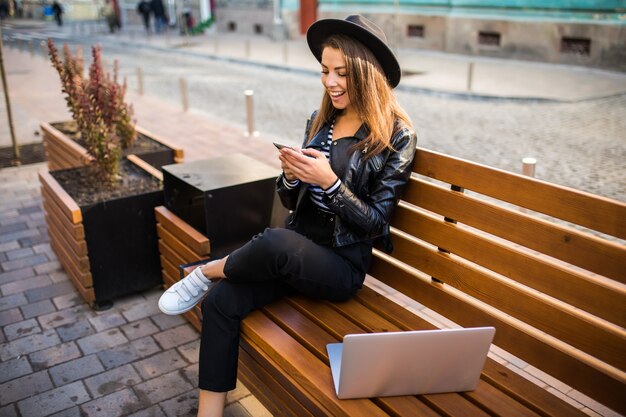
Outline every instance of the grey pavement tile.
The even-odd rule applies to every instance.
[[[33,318],[8,325],[3,328],[4,333],[9,341],[17,339],[37,333],[40,333],[42,330],[37,321]]]
[[[6,343],[6,335],[5,337],[4,333],[0,327],[0,344],[4,343],[5,341]]]
[[[53,388],[53,385],[46,371],[41,371],[13,379],[0,385],[0,404],[6,404],[18,401],[28,397],[34,396],[41,393],[49,390]]]
[[[15,281],[0,285],[0,290],[4,296],[5,296],[22,292],[35,288],[44,287],[52,284],[48,276],[44,275],[45,276],[36,276]]]
[[[229,405],[224,409],[224,417],[252,417],[242,405],[238,403],[233,403]]]
[[[131,364],[126,364],[128,365],[121,366],[88,378],[84,381],[93,399],[119,390],[125,387],[130,387],[143,381]]]
[[[12,250],[4,253],[6,256],[7,260],[14,260],[30,256],[35,254],[35,252],[30,248],[19,248],[21,249]]]
[[[89,401],[90,397],[81,381],[77,381],[23,400],[18,403],[18,407],[22,415],[32,417],[43,417],[72,407]]]
[[[11,208],[7,207],[6,209],[3,204],[3,207],[0,207],[0,215],[1,213],[3,219],[7,219],[15,217],[19,217],[20,215],[17,210],[17,207]]]
[[[5,326],[9,324],[15,323],[23,320],[22,312],[18,308],[8,310],[0,311],[0,326]]]
[[[16,222],[14,223],[0,226],[0,234],[5,234],[17,232],[21,231],[26,230],[28,229],[28,225],[24,222]]]
[[[5,234],[17,232],[21,231],[26,230],[28,229],[28,225],[24,222],[15,222],[13,223],[0,226],[0,234]]]
[[[2,407],[0,407],[0,417],[19,417],[16,406],[15,404],[9,404],[9,405]]]
[[[177,347],[177,349],[189,363],[197,363],[199,359],[199,354],[200,342],[199,337],[198,339],[186,344]]]
[[[16,232],[5,234],[0,235],[0,243],[15,241],[19,242],[21,247],[27,247],[21,244],[21,240],[27,239],[39,235],[39,230],[32,230],[28,229]],[[28,245],[31,246],[33,245]]]
[[[5,362],[0,362],[0,384],[8,381],[28,374],[33,372],[31,365],[25,356],[11,359]]]
[[[73,323],[65,324],[56,328],[58,334],[62,341],[67,342],[76,340],[96,333],[88,320],[84,319],[85,320],[80,320]]]
[[[142,403],[147,404],[152,404],[167,400],[190,390],[194,387],[185,380],[179,371],[175,371],[170,373],[160,376],[135,386],[134,389]]]
[[[197,416],[198,406],[198,393],[197,389],[192,389],[174,398],[164,401],[159,404],[168,417],[193,416]]]
[[[68,281],[56,283],[47,286],[29,290],[25,291],[25,295],[30,302],[36,302],[42,300],[69,293],[75,293],[76,290],[72,283]]]
[[[7,253],[1,252],[0,253],[0,272],[2,272],[2,269],[1,264],[9,259],[8,258],[6,254]]]
[[[133,364],[143,379],[144,381],[155,377],[187,366],[187,362],[182,357],[176,350],[168,350],[142,360],[138,361]]]
[[[36,273],[41,275],[42,274],[46,274],[62,270],[63,268],[58,260],[55,259],[48,262],[42,263],[35,266],[34,267]],[[46,256],[48,259],[48,254],[42,254],[42,256]]]
[[[48,255],[49,259],[53,259],[57,256],[55,254],[54,256],[54,252],[50,245],[50,243],[44,243],[33,246],[32,249],[33,251],[38,254],[43,254],[41,253]],[[53,254],[52,256],[52,257],[49,255]]]
[[[112,417],[125,416],[141,408],[141,404],[132,389],[128,388],[123,390],[115,392],[104,397],[93,400],[80,406],[84,416],[91,417]]]
[[[46,349],[31,353],[28,357],[33,370],[37,371],[49,368],[55,365],[75,359],[81,356],[82,354],[74,342],[69,342],[67,343],[63,343]]]
[[[46,230],[40,231],[34,231],[33,229],[33,233],[28,236],[22,237],[18,239],[18,241],[22,247],[31,247],[42,243],[46,243],[50,241],[49,237]]]
[[[84,304],[85,302],[81,296],[76,292],[75,292],[53,297],[52,301],[58,310],[60,310],[80,305]]]
[[[45,299],[37,302],[32,302],[28,304],[20,306],[20,308],[25,319],[31,318],[52,312],[56,311],[55,307],[49,299]]]
[[[148,300],[150,301],[140,301],[133,305],[126,308],[122,309],[122,313],[128,322],[132,322],[135,321],[158,314],[162,314],[158,308],[158,303]]]
[[[15,294],[0,298],[0,312],[24,305],[28,303],[28,301],[22,293],[17,293],[19,294]]]
[[[0,244],[0,252],[4,252],[9,251],[15,249],[19,249],[20,247],[19,243],[15,240],[7,242],[1,243]]]
[[[44,329],[53,328],[68,324],[74,323],[80,320],[86,320],[94,315],[90,308],[86,305],[77,306],[51,313],[38,317],[39,322]]]
[[[85,354],[89,354],[94,353],[127,343],[128,340],[119,329],[111,329],[104,332],[97,333],[77,340],[78,345]]]
[[[112,328],[121,326],[127,323],[123,316],[116,312],[107,312],[105,313],[101,313],[89,319],[90,322],[95,329],[99,332]]]
[[[10,271],[20,269],[31,266],[35,266],[41,264],[49,262],[49,260],[47,256],[43,254],[36,254],[33,255],[3,262],[1,265],[4,271]]]
[[[41,212],[42,208],[40,203],[30,205],[17,210],[21,214],[28,214],[32,213]]]
[[[187,320],[181,315],[175,315],[157,314],[152,317],[152,319],[157,326],[158,326],[160,330],[165,330],[187,323]]]
[[[0,285],[9,283],[31,277],[35,276],[34,268],[30,267],[26,267],[26,268],[15,270],[8,272],[4,272],[0,273]]]
[[[49,368],[48,371],[56,387],[57,386],[61,386],[99,373],[104,371],[104,368],[96,355],[87,355],[89,356],[80,357]]]
[[[59,412],[52,415],[49,416],[51,417],[82,417],[80,408],[78,406],[74,406],[74,407],[69,408]]]
[[[67,274],[64,270],[58,270],[60,271],[56,271],[48,273],[48,275],[53,283],[57,283],[69,281],[69,278]]]
[[[161,350],[152,337],[148,336],[143,338],[132,341],[132,342],[99,352],[98,356],[106,369],[110,369],[122,365],[147,357]]]
[[[189,324],[184,324],[184,325],[173,328],[154,335],[154,337],[164,350],[172,348],[191,341],[199,339],[199,333]]]
[[[142,337],[151,335],[160,331],[155,324],[148,318],[144,319],[123,325],[121,328],[124,333],[129,340],[133,340],[138,339]]]
[[[184,377],[194,386],[198,386],[199,378],[198,376],[199,374],[198,364],[193,364],[186,367],[182,370]]]
[[[151,407],[142,410],[132,414],[127,417],[166,417],[166,416],[158,404]]]
[[[57,345],[61,342],[53,328],[40,333],[18,339],[4,344],[3,348],[0,351],[0,361],[6,361],[9,359],[25,355]]]

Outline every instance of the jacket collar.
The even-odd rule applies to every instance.
[[[318,148],[321,147],[321,142],[324,142],[328,137],[329,129],[330,131],[331,122],[326,122],[320,130],[306,147]],[[351,137],[346,138],[352,138],[358,141],[362,141],[369,135],[370,131],[368,127],[364,124],[362,124],[355,134]]]

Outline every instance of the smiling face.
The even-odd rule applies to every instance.
[[[322,68],[322,73],[321,80],[334,107],[339,110],[344,110],[348,113],[351,109],[351,103],[347,88],[348,75],[346,63],[342,52],[338,49],[327,46],[323,49],[321,62]]]

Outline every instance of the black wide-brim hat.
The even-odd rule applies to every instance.
[[[321,63],[322,55],[322,45],[327,38],[333,35],[340,34],[356,39],[369,48],[377,59],[381,66],[391,87],[394,88],[399,84],[401,77],[401,69],[399,63],[394,54],[387,44],[387,40],[383,31],[371,21],[359,15],[350,15],[345,20],[335,19],[324,19],[314,22],[309,28],[307,32],[307,41],[310,49],[317,60]]]

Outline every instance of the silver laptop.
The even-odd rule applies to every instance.
[[[489,349],[495,333],[495,328],[491,327],[357,334],[346,335],[342,343],[332,343],[327,346],[333,380],[338,398],[344,399],[470,391],[476,388]]]

